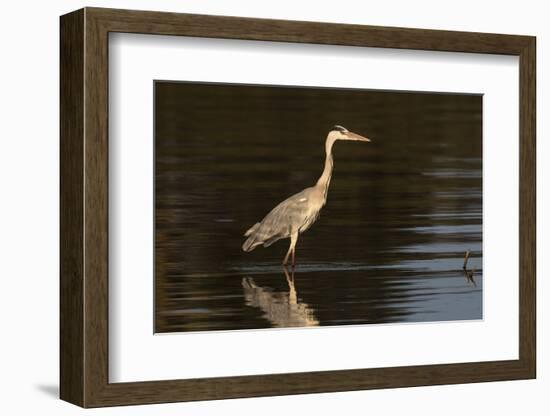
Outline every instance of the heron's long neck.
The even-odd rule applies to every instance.
[[[323,172],[316,184],[316,187],[322,187],[325,200],[327,195],[328,189],[330,182],[333,169],[333,164],[332,147],[335,140],[331,139],[332,138],[327,138],[325,145],[326,153],[325,163]]]

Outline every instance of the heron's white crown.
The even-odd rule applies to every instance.
[[[336,125],[330,130],[336,130],[341,132],[344,133],[348,132],[348,130],[344,127],[340,125]]]

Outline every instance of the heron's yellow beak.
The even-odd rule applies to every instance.
[[[368,138],[357,134],[352,132],[346,132],[345,135],[350,139],[348,140],[359,141],[370,142],[372,141]]]

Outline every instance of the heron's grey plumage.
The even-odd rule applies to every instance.
[[[266,215],[261,222],[257,223],[245,232],[244,236],[248,237],[241,248],[248,253],[261,245],[268,247],[280,239],[291,238],[291,244],[283,262],[285,265],[290,254],[294,257],[295,247],[299,234],[307,230],[319,217],[321,209],[326,203],[329,186],[333,168],[332,146],[336,140],[348,140],[369,141],[371,140],[350,132],[342,126],[334,126],[327,136],[325,145],[326,155],[323,173],[315,185],[291,196],[279,204]]]
[[[320,192],[314,187],[310,187],[288,198],[279,204],[268,213],[261,222],[256,224],[248,230],[245,234],[248,238],[243,245],[243,250],[248,252],[260,245],[268,247],[277,241],[284,238],[289,238],[292,233],[297,232],[304,232],[312,225],[319,216],[319,212],[325,201]]]

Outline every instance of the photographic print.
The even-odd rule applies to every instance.
[[[482,319],[482,95],[450,93],[163,81],[154,81],[155,245],[155,333],[453,321]]]

